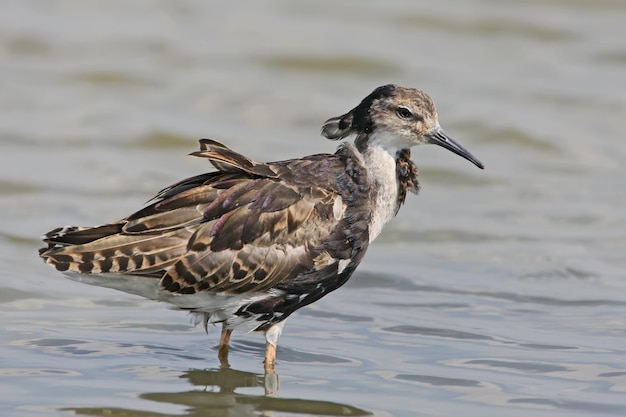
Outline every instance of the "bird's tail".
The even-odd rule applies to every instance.
[[[186,249],[187,231],[183,229],[173,230],[167,233],[150,233],[130,234],[123,231],[125,221],[93,227],[63,227],[55,229],[41,237],[48,246],[39,250],[39,255],[49,264],[59,271],[89,274],[119,273],[124,274],[154,275],[159,278],[166,268],[176,262]]]

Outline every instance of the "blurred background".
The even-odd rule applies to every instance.
[[[0,414],[7,416],[103,415],[112,416],[228,416],[361,415],[388,416],[520,416],[623,415],[626,404],[626,210],[626,186],[626,3],[621,0],[264,1],[244,2],[171,1],[3,0],[0,21],[0,256],[3,267],[0,278]],[[318,135],[322,122],[350,110],[374,88],[387,82],[421,88],[435,98],[442,127],[487,165],[484,171],[439,147],[414,148],[413,159],[420,168],[421,195],[412,196],[369,251],[361,267],[345,287],[289,318],[278,349],[277,380],[262,375],[263,337],[234,334],[230,359],[233,369],[219,370],[216,352],[218,331],[210,330],[208,337],[183,313],[131,295],[69,281],[38,260],[39,235],[61,225],[93,225],[126,217],[166,185],[209,169],[207,162],[186,156],[203,136],[217,139],[257,160],[275,160],[334,150],[337,144]]]

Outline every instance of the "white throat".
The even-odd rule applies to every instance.
[[[396,171],[396,158],[397,148],[393,146],[386,146],[384,138],[375,138],[370,138],[368,148],[362,153],[364,162],[369,174],[375,185],[376,191],[376,197],[371,214],[371,222],[369,230],[369,241],[372,242],[380,233],[384,225],[392,219],[396,214],[398,194],[398,183]]]

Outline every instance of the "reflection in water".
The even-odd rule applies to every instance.
[[[258,374],[230,369],[209,369],[207,370],[192,370],[184,373],[179,377],[186,379],[194,386],[203,388],[180,392],[157,392],[140,394],[139,398],[152,401],[185,407],[185,411],[177,415],[184,416],[272,416],[274,412],[283,413],[328,416],[365,416],[373,413],[349,405],[325,401],[279,398],[274,396],[278,390],[278,377],[275,373]],[[90,416],[134,417],[176,415],[171,413],[163,414],[144,411],[110,407],[78,407],[62,409],[65,411],[71,411],[79,415]],[[235,391],[240,388],[263,388],[264,395],[240,394]]]

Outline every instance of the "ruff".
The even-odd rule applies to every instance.
[[[318,154],[290,160],[265,163],[256,162],[214,140],[201,139],[200,150],[191,155],[205,158],[214,165],[215,171],[186,179],[162,190],[142,209],[119,221],[95,227],[65,227],[54,229],[42,238],[47,246],[39,251],[45,262],[76,279],[166,302],[193,313],[205,324],[222,324],[218,356],[223,366],[228,366],[228,348],[232,331],[236,328],[264,332],[266,338],[265,369],[273,371],[277,344],[286,318],[299,308],[314,302],[345,283],[361,261],[369,245],[380,233],[384,225],[396,215],[408,192],[418,192],[417,168],[410,158],[410,148],[423,143],[437,144],[467,159],[482,169],[483,164],[441,130],[434,104],[428,95],[419,90],[387,84],[376,89],[350,112],[330,119],[323,125],[322,134],[329,139],[337,140],[355,136],[354,144],[345,141],[334,154]]]

